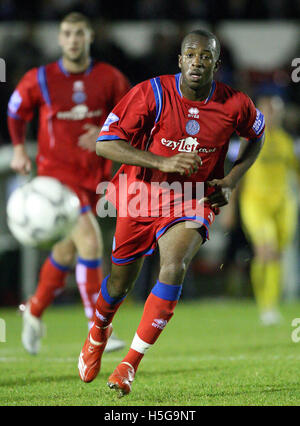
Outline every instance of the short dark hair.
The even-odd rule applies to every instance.
[[[84,22],[89,29],[91,30],[93,29],[92,26],[90,19],[85,15],[79,12],[71,12],[61,19],[61,23],[66,22],[71,23]]]
[[[186,41],[187,37],[188,37],[193,34],[201,36],[206,38],[210,40],[215,40],[216,44],[216,56],[217,60],[219,59],[221,48],[220,42],[216,35],[211,32],[207,30],[202,29],[198,29],[190,32],[183,38],[181,46],[181,51],[183,51],[184,45]]]

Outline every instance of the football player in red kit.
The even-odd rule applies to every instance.
[[[96,152],[103,157],[118,161],[122,160],[123,165],[111,184],[107,197],[118,206],[118,215],[112,255],[112,265],[111,274],[103,280],[96,306],[94,322],[79,357],[78,365],[80,378],[85,382],[93,381],[100,369],[102,353],[106,342],[112,331],[111,322],[120,305],[133,285],[143,263],[144,256],[151,254],[155,246],[159,245],[160,265],[158,280],[146,301],[142,317],[128,353],[109,378],[108,385],[122,396],[129,393],[139,364],[147,350],[154,344],[172,316],[180,295],[184,276],[191,260],[201,245],[208,237],[208,231],[213,221],[217,210],[228,202],[230,195],[240,179],[256,159],[263,143],[264,125],[263,115],[257,110],[247,95],[212,79],[219,64],[220,44],[216,37],[207,31],[198,30],[190,33],[184,38],[179,59],[180,74],[157,77],[137,85],[122,99],[107,118],[97,142]],[[197,184],[203,182],[204,196],[199,200],[192,190],[182,213],[178,215],[178,192],[169,197],[169,215],[162,214],[162,192],[155,192],[154,214],[145,200],[157,183],[177,184],[189,183],[197,190]],[[230,138],[234,131],[243,138],[238,158],[230,171],[224,178],[224,161]],[[140,215],[132,214],[134,209],[129,209],[137,200],[132,184],[144,191],[140,200]],[[119,190],[125,176],[127,180],[126,210],[120,193],[124,194],[124,189]]]
[[[108,64],[90,59],[90,46],[93,40],[93,32],[89,20],[82,14],[74,12],[67,15],[60,24],[59,37],[59,44],[62,50],[62,58],[56,62],[29,70],[21,80],[10,98],[8,109],[8,125],[14,148],[11,164],[12,169],[21,174],[27,174],[32,167],[24,144],[27,122],[32,119],[36,107],[39,113],[37,168],[38,176],[53,176],[72,189],[78,195],[81,205],[81,215],[70,237],[58,243],[54,246],[51,254],[42,267],[36,292],[28,302],[23,317],[22,341],[26,350],[33,354],[38,352],[43,331],[41,317],[46,308],[65,285],[65,281],[77,254],[76,279],[84,306],[86,315],[91,325],[96,300],[102,279],[101,265],[102,249],[102,239],[100,230],[95,217],[95,208],[99,197],[95,192],[99,183],[110,179],[112,161],[103,158],[99,159],[95,152],[95,140],[103,123],[111,110],[130,88],[127,78],[119,70]],[[111,349],[120,347],[124,342],[111,339]]]

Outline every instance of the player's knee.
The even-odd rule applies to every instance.
[[[107,284],[107,288],[110,296],[113,297],[122,297],[126,295],[131,290],[133,286],[133,282],[125,275],[122,275],[113,271],[112,271]]]
[[[124,281],[120,279],[110,279],[107,285],[108,292],[110,296],[114,298],[118,298],[123,297],[128,294],[132,287],[132,284]]]
[[[52,255],[57,262],[62,265],[69,266],[70,266],[74,263],[76,252],[75,248],[74,248],[70,245],[61,246],[58,244],[53,247],[52,251]]]
[[[184,260],[181,260],[177,261],[173,261],[162,263],[160,270],[159,279],[160,281],[175,285],[182,282],[184,278],[187,268],[187,264]]]

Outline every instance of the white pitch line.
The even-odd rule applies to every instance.
[[[215,356],[208,356],[176,357],[177,356],[169,357],[164,357],[158,360],[159,362],[168,363],[174,361],[183,360],[191,362],[223,361],[227,362],[250,361],[262,361],[270,360],[268,361],[285,360],[300,360],[300,355],[294,355],[278,356],[280,355],[268,356],[263,355],[261,356],[250,356],[246,355],[230,356]],[[41,362],[52,363],[77,363],[79,358],[71,357],[64,358],[52,357],[34,357],[30,358],[20,357],[0,357],[0,363],[8,363],[27,362],[31,362],[37,360]],[[104,357],[104,361],[119,362],[122,357],[109,357]],[[153,362],[153,359],[145,358],[144,361],[149,361]]]

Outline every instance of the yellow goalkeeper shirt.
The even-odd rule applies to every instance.
[[[252,196],[261,197],[270,199],[275,198],[278,200],[289,192],[289,174],[291,170],[295,171],[298,167],[298,161],[294,153],[293,139],[283,129],[277,128],[270,131],[266,129],[265,136],[265,141],[262,149],[256,161],[248,171],[243,180],[242,196]]]

